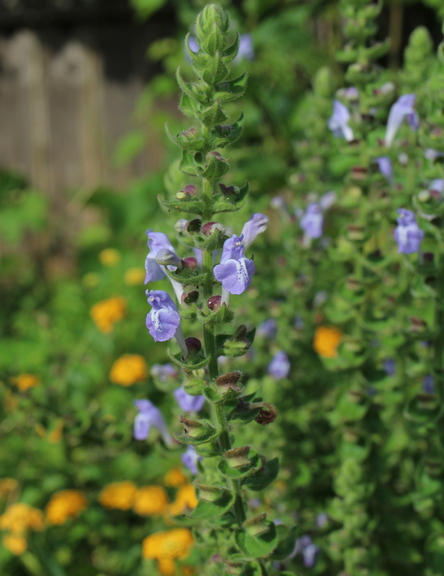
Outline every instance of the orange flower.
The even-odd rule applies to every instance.
[[[167,531],[160,532],[150,535],[143,540],[142,547],[142,553],[144,558],[149,559],[158,559],[159,570],[163,575],[168,576],[174,573],[174,560],[179,559],[185,559],[189,554],[194,543],[192,535],[190,530],[186,528],[178,528]]]
[[[108,333],[112,331],[115,323],[119,321],[124,317],[126,309],[126,301],[121,297],[114,297],[97,303],[90,309],[90,314],[98,329],[103,333]]]
[[[328,358],[335,358],[337,355],[337,349],[342,339],[343,334],[339,329],[325,326],[320,326],[316,329],[313,344],[313,348],[321,357]]]
[[[27,543],[26,539],[22,536],[15,534],[9,534],[4,536],[2,541],[5,548],[7,549],[15,555],[19,555],[26,551],[27,547]]]
[[[29,389],[37,386],[41,384],[40,378],[35,375],[27,373],[25,373],[10,379],[20,391],[25,391]]]
[[[131,481],[125,481],[124,482],[112,483],[104,487],[100,493],[98,499],[101,505],[107,508],[113,509],[128,510],[131,508],[137,488]]]
[[[148,368],[144,358],[142,356],[133,354],[125,354],[115,361],[111,369],[109,377],[112,382],[124,386],[129,386],[137,382],[145,380],[148,376]]]
[[[180,468],[172,468],[164,477],[164,485],[172,487],[177,487],[183,484],[187,483],[187,478],[184,474]]]
[[[150,516],[163,515],[168,509],[168,496],[164,488],[160,486],[146,486],[137,490],[134,497],[133,506],[133,510],[140,515]]]
[[[82,492],[75,490],[65,490],[53,494],[46,508],[46,516],[49,523],[56,525],[64,524],[69,518],[73,518],[86,508],[87,504],[85,496]]]
[[[170,506],[169,511],[172,516],[176,516],[184,513],[195,508],[198,502],[195,491],[194,486],[190,484],[181,487],[178,492],[175,500]]]
[[[21,534],[29,529],[41,531],[44,527],[42,511],[22,503],[16,503],[7,508],[3,515],[0,516],[0,529],[10,531],[17,534]]]

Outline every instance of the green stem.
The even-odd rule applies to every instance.
[[[221,452],[224,453],[232,448],[229,432],[229,427],[224,408],[222,404],[212,404],[211,409],[211,420],[219,432],[219,444]],[[204,344],[206,357],[210,358],[208,369],[211,382],[215,381],[219,374],[218,368],[216,342],[216,335],[213,326],[206,324],[203,327]],[[209,250],[204,250],[202,259],[203,269],[205,276],[205,280],[202,287],[204,300],[208,300],[213,294],[213,271],[212,252]],[[235,496],[234,510],[239,527],[245,521],[246,517],[240,482],[236,480],[229,480],[228,483]],[[213,215],[212,180],[204,179],[203,186],[203,194],[205,205],[205,211],[203,219],[207,221],[211,219]]]

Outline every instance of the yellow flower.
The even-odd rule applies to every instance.
[[[102,265],[108,267],[113,267],[118,264],[121,258],[120,254],[118,250],[111,248],[102,250],[99,254],[99,260]]]
[[[98,499],[101,505],[107,508],[113,509],[128,510],[131,508],[137,488],[131,481],[125,481],[124,482],[112,483],[104,487],[104,488],[100,493]]]
[[[46,508],[46,516],[49,523],[57,525],[64,524],[69,518],[73,518],[86,508],[87,504],[85,496],[82,492],[75,490],[65,490],[53,494]]]
[[[18,481],[12,478],[2,478],[4,479],[0,479],[0,497],[3,498],[7,498],[18,490]]]
[[[158,559],[158,568],[161,575],[166,576],[174,576],[175,572],[175,563],[173,559],[167,558],[162,558]]]
[[[19,555],[23,553],[27,548],[27,543],[26,539],[22,536],[15,534],[10,534],[4,536],[2,541],[5,548],[14,554]]]
[[[194,542],[191,531],[186,528],[177,528],[162,532],[158,532],[147,537],[143,540],[142,547],[142,554],[145,559],[156,559],[162,562],[166,560],[185,559],[189,554]],[[171,563],[166,562],[164,565],[166,567],[171,566]]]
[[[177,487],[183,484],[187,483],[187,478],[184,474],[180,468],[172,468],[164,477],[164,485],[172,487]]]
[[[137,490],[134,497],[133,506],[133,510],[140,515],[150,516],[163,515],[168,509],[168,496],[164,488],[160,486],[146,486]]]
[[[320,326],[316,329],[313,344],[313,348],[321,357],[328,358],[335,358],[337,355],[337,349],[342,339],[342,332],[336,328],[324,326]]]
[[[44,527],[43,519],[43,515],[41,511],[26,504],[22,503],[16,503],[7,508],[3,515],[0,516],[0,529],[4,530],[8,530],[14,533],[21,534],[29,529],[42,531]]]
[[[172,516],[176,516],[190,510],[192,510],[196,507],[198,502],[195,491],[194,486],[190,484],[181,487],[177,493],[175,501],[171,504],[169,508],[169,512]]]
[[[115,361],[111,369],[109,377],[112,382],[124,386],[129,386],[137,382],[145,380],[148,376],[148,368],[144,358],[142,356],[133,354],[125,354]]]
[[[144,269],[139,267],[134,267],[127,270],[124,275],[124,281],[126,285],[131,286],[141,285],[144,284],[145,277],[146,273]]]
[[[90,309],[90,314],[97,327],[101,332],[106,333],[111,332],[116,322],[121,320],[124,317],[126,309],[126,301],[121,297],[114,297],[97,303]]]
[[[37,386],[41,384],[40,378],[35,375],[27,373],[25,373],[10,379],[20,391],[25,391],[29,389]]]

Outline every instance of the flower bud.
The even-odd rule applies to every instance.
[[[198,190],[196,186],[192,184],[189,184],[184,188],[176,194],[176,198],[180,200],[186,199],[187,198],[191,198],[196,196],[198,192]]]
[[[190,305],[198,301],[199,296],[199,292],[195,290],[194,290],[188,293],[183,293],[181,298],[181,302],[187,305]]]
[[[236,341],[239,341],[244,340],[247,334],[247,326],[243,324],[238,327],[233,335],[232,339]]]
[[[184,267],[188,269],[193,270],[197,267],[197,262],[196,258],[192,257],[188,257],[182,260],[182,262]]]
[[[216,230],[218,230],[223,233],[225,232],[225,227],[221,224],[217,222],[207,222],[207,223],[203,225],[201,230],[204,235],[209,236]]]
[[[181,258],[176,254],[170,250],[166,249],[160,249],[156,256],[155,260],[158,264],[166,266],[175,266],[178,270],[182,269],[184,264]]]
[[[182,415],[180,417],[180,421],[184,426],[184,434],[190,438],[196,438],[202,435],[208,427],[204,424],[198,421],[189,419]]]
[[[269,403],[263,403],[263,407],[258,415],[255,419],[256,422],[262,425],[267,425],[275,421],[278,415],[278,411],[274,405]]]
[[[182,135],[189,141],[195,140],[198,136],[198,132],[197,132],[196,128],[192,127],[186,131],[181,132]]]
[[[195,482],[195,485],[198,491],[198,495],[199,499],[204,501],[213,502],[219,500],[227,491],[217,486],[212,486],[204,485],[198,482]]]
[[[222,299],[220,295],[214,295],[207,300],[207,304],[208,308],[212,311],[216,311],[221,307]]]
[[[233,186],[228,186],[228,187],[221,183],[219,183],[220,191],[221,189],[222,194],[226,195],[235,193],[235,187]]]
[[[185,343],[189,352],[191,353],[193,352],[197,353],[202,349],[202,345],[200,341],[197,338],[191,337],[185,339]]]

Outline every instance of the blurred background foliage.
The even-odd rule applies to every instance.
[[[155,108],[157,102],[178,97],[175,70],[180,65],[185,76],[189,73],[182,38],[193,29],[193,19],[206,2],[198,0],[131,0],[136,27],[148,19],[168,19],[169,35],[146,44],[146,58],[157,66],[133,113],[140,126],[123,137],[114,153],[115,164],[123,167],[143,150],[147,133],[158,133],[158,146],[165,150],[164,166],[132,181],[125,191],[105,185],[73,197],[72,219],[60,218],[43,190],[34,190],[23,175],[10,172],[5,165],[0,173],[1,329],[0,350],[1,439],[0,482],[2,545],[0,549],[1,573],[14,576],[102,575],[200,574],[201,553],[197,547],[183,560],[173,557],[174,565],[142,557],[142,541],[151,534],[182,527],[177,515],[193,507],[193,500],[181,499],[180,490],[192,483],[193,475],[181,465],[182,447],[165,448],[154,430],[146,444],[133,441],[134,399],[148,398],[161,409],[172,431],[177,431],[180,410],[170,392],[178,386],[177,380],[160,380],[151,367],[169,362],[165,345],[154,344],[143,325],[147,310],[144,288],[145,230],[150,227],[173,236],[174,216],[161,212],[156,195],[177,192],[187,183],[170,165],[179,154],[162,133],[166,120],[174,134],[188,128],[188,122],[177,113]],[[266,212],[272,220],[268,234],[253,246],[258,269],[251,289],[234,303],[239,312],[237,321],[256,326],[273,317],[278,327],[276,336],[259,329],[253,352],[226,367],[245,371],[250,391],[262,388],[265,399],[277,405],[281,417],[261,435],[265,453],[282,458],[282,472],[262,502],[251,501],[251,509],[267,510],[272,520],[290,518],[300,524],[300,534],[309,533],[322,550],[315,567],[306,567],[298,555],[291,565],[302,574],[329,575],[340,572],[343,561],[332,553],[330,508],[335,497],[347,495],[347,482],[362,472],[344,469],[364,446],[338,442],[346,422],[361,418],[339,393],[345,379],[313,347],[313,335],[326,317],[323,305],[333,284],[341,280],[343,268],[323,257],[322,247],[301,256],[295,210],[304,207],[308,192],[323,194],[342,183],[352,162],[339,148],[332,150],[325,136],[335,90],[344,85],[344,67],[336,62],[335,54],[344,43],[337,0],[238,0],[220,2],[230,11],[237,30],[251,38],[253,50],[235,63],[233,74],[248,70],[249,82],[245,99],[230,106],[232,118],[245,113],[244,135],[230,151],[230,185],[250,181],[252,194],[243,213],[222,221],[238,234],[252,212]],[[413,514],[411,500],[394,527],[379,526],[377,536],[382,565],[374,575],[407,576],[420,573],[438,575],[444,571],[442,545],[428,564],[419,550],[438,523],[428,505],[418,506],[419,518]],[[410,34],[417,25],[426,25],[435,48],[441,39],[442,1],[386,1],[378,20],[377,39],[391,38],[391,52],[378,62],[396,83]],[[375,458],[375,465],[395,476],[397,504],[402,507],[413,462],[424,440],[417,440],[408,459],[400,461],[410,437],[400,425],[387,448],[388,469]],[[291,361],[291,377],[279,379],[267,372],[270,361],[279,350],[285,350]],[[336,237],[346,219],[338,207],[327,234]],[[404,520],[409,527],[405,542],[386,541],[387,534],[400,536]],[[257,427],[243,429],[241,441],[246,444],[258,436]],[[127,378],[111,377],[114,365],[120,360]],[[143,366],[133,372],[127,354],[142,358]],[[384,492],[374,515],[384,516]],[[108,501],[104,492],[111,484],[116,493]],[[163,490],[158,508],[159,492],[140,489],[149,487]],[[310,148],[313,133],[318,155]],[[60,259],[59,244],[68,246]]]

